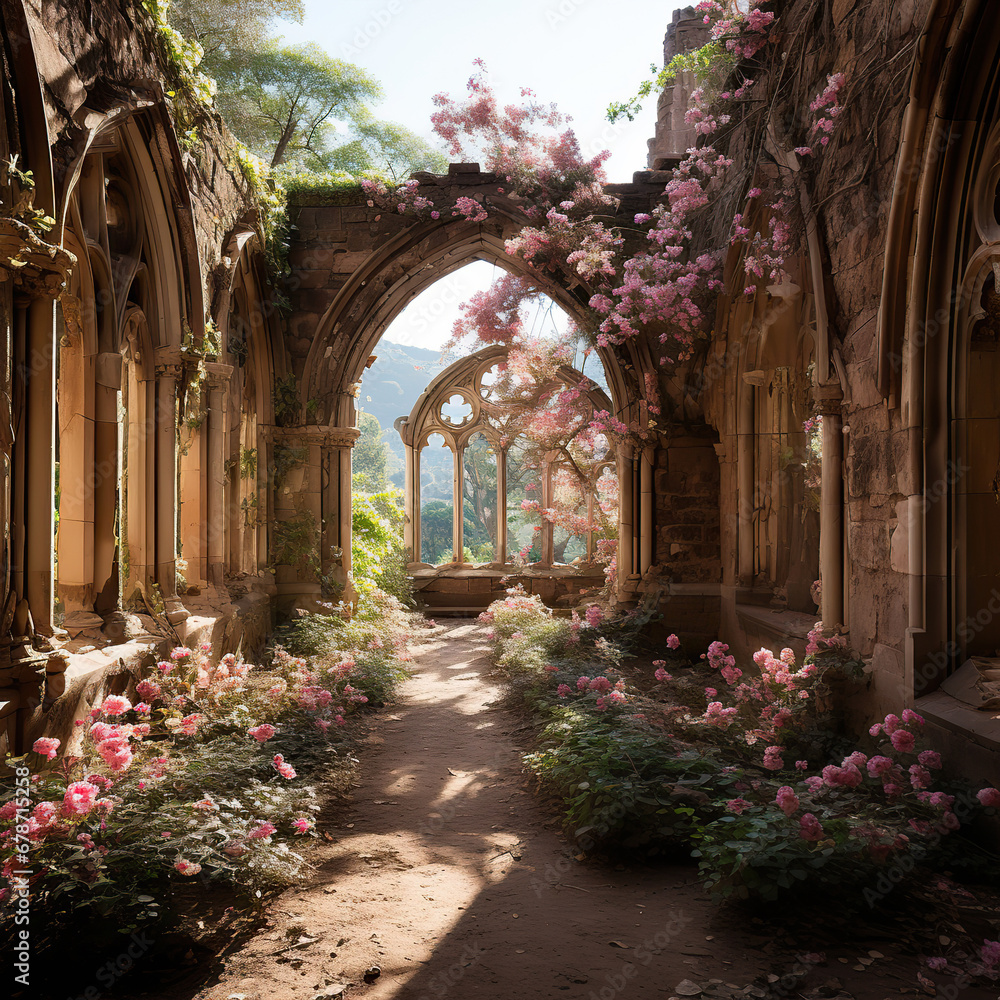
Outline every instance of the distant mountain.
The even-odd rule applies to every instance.
[[[376,416],[383,429],[383,437],[390,449],[389,475],[394,483],[403,486],[405,454],[402,441],[392,425],[399,416],[408,416],[419,397],[435,377],[458,358],[453,353],[442,358],[441,351],[396,344],[383,339],[376,349],[377,359],[364,374],[358,399],[358,409]],[[451,483],[450,452],[446,455],[438,448],[425,453],[424,470],[426,479],[429,473],[441,481],[439,488],[431,491],[442,499],[451,497]]]

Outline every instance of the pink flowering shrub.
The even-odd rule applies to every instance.
[[[33,912],[57,929],[62,914],[88,907],[94,917],[143,924],[159,919],[170,880],[224,880],[248,894],[294,882],[305,859],[288,845],[312,831],[320,802],[311,777],[319,771],[326,782],[348,784],[354,764],[334,750],[339,727],[367,702],[368,665],[380,657],[408,657],[405,640],[408,618],[381,598],[361,600],[356,618],[339,636],[339,651],[309,660],[279,648],[269,668],[256,667],[228,654],[214,661],[209,648],[177,648],[135,687],[144,701],[133,706],[127,695],[109,695],[85,720],[59,760],[35,776],[27,812],[33,874],[29,886]],[[0,806],[0,902],[15,892],[17,803],[10,799]],[[35,754],[55,758],[59,741],[42,738],[35,743]],[[59,905],[48,913],[51,891],[59,886]],[[12,926],[0,920],[0,937]],[[353,648],[360,639],[372,648]]]
[[[730,736],[750,746],[762,741],[783,742],[817,712],[814,703],[828,673],[855,675],[863,665],[848,652],[842,636],[833,635],[825,639],[821,624],[817,623],[810,635],[807,655],[800,666],[792,649],[784,649],[778,654],[763,648],[753,655],[754,669],[741,670],[725,643],[713,642],[702,658],[710,669],[717,672],[724,685],[705,688],[706,708],[700,717],[692,717],[685,721],[696,727],[700,725],[730,731]]]

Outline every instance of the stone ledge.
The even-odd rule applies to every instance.
[[[798,639],[805,640],[817,621],[817,616],[794,611],[766,609],[758,606],[742,604],[737,604],[735,608],[737,617],[744,630],[759,631],[778,639]]]
[[[1000,712],[979,710],[967,705],[942,690],[938,690],[916,699],[914,707],[926,720],[963,737],[993,752],[1000,750]]]

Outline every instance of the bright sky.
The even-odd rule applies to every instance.
[[[303,24],[281,22],[276,27],[288,43],[317,42],[332,55],[361,65],[383,83],[387,98],[376,109],[377,114],[434,140],[430,124],[433,95],[442,91],[461,98],[475,58],[485,59],[493,87],[503,102],[519,102],[521,87],[530,87],[542,102],[553,102],[570,117],[583,151],[591,156],[607,148],[612,154],[605,167],[611,181],[630,181],[634,171],[646,169],[647,140],[654,131],[655,99],[649,99],[634,123],[609,124],[604,115],[609,102],[629,98],[654,64],[661,66],[663,37],[677,3],[668,0],[506,0],[495,4],[432,0],[306,0]],[[492,282],[493,266],[481,263],[460,270],[424,292],[393,324],[385,338],[398,343],[437,348],[447,340],[460,303]]]

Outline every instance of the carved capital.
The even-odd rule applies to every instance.
[[[57,298],[66,290],[69,276],[77,262],[76,257],[69,251],[44,241],[33,228],[20,220],[8,217],[0,217],[0,266],[13,281],[16,289],[30,299],[45,298]]]

